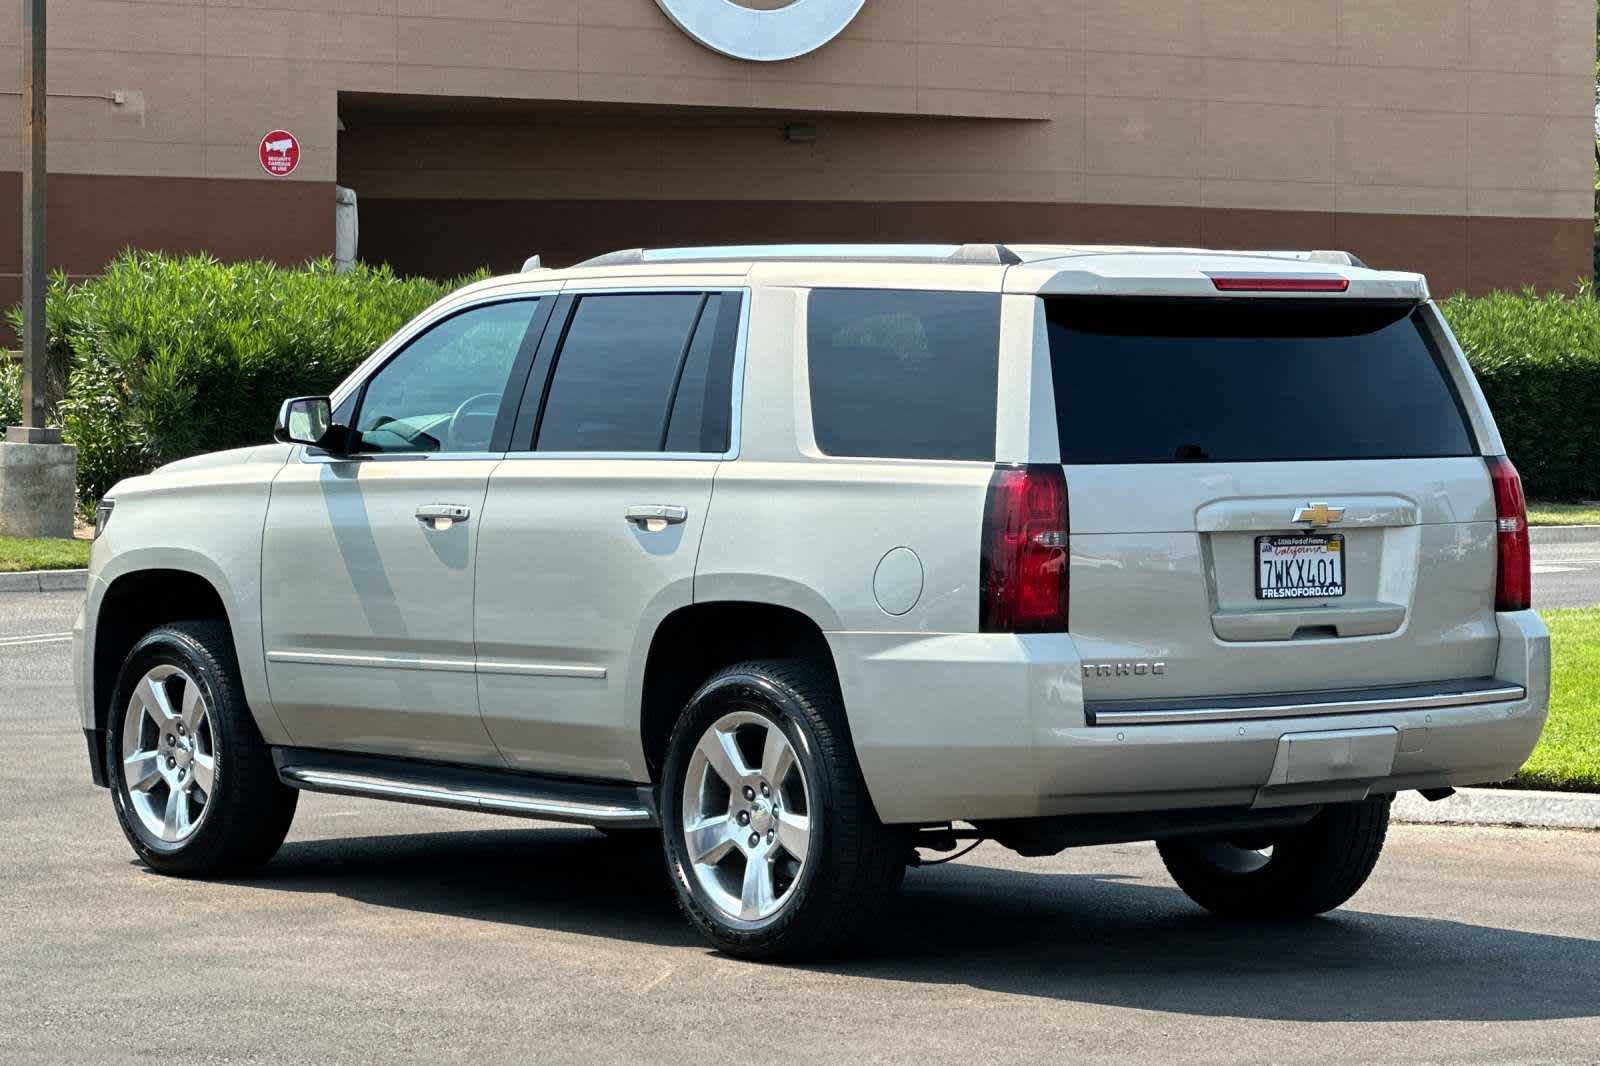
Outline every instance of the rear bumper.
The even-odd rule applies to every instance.
[[[1499,614],[1500,648],[1492,685],[1458,702],[1407,692],[1408,700],[1371,710],[1325,703],[1289,706],[1269,701],[1273,717],[1245,716],[1094,724],[1083,699],[1078,655],[1070,635],[938,635],[829,633],[865,781],[881,817],[892,824],[1232,806],[1264,807],[1357,799],[1369,794],[1486,782],[1515,774],[1532,750],[1546,721],[1549,686],[1549,635],[1532,611]],[[1196,701],[1195,710],[1215,710],[1216,701]]]

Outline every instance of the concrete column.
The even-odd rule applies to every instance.
[[[13,430],[0,446],[0,536],[69,538],[74,530],[76,447],[59,443],[16,443],[15,439],[24,435]]]

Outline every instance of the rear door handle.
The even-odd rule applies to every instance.
[[[451,529],[455,523],[465,523],[470,518],[470,508],[461,505],[432,504],[419,506],[414,515],[424,526],[441,531]]]
[[[686,521],[688,514],[687,508],[676,505],[636,505],[625,508],[625,519],[650,532],[658,532],[673,524],[679,524]]]

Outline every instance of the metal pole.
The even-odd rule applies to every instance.
[[[24,104],[23,153],[23,243],[22,254],[24,331],[23,343],[22,434],[12,434],[33,442],[48,440],[54,435],[44,432],[46,415],[47,343],[45,324],[45,301],[48,278],[46,243],[46,103],[46,0],[23,0],[23,32],[26,42],[23,57]]]

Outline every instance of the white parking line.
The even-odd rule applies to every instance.
[[[0,638],[0,647],[55,643],[69,641],[72,637],[72,633],[63,633],[34,635],[15,637]]]
[[[1546,564],[1542,565],[1538,564],[1533,564],[1530,570],[1534,574],[1546,574],[1580,572],[1585,568],[1579,567],[1563,566]]]

